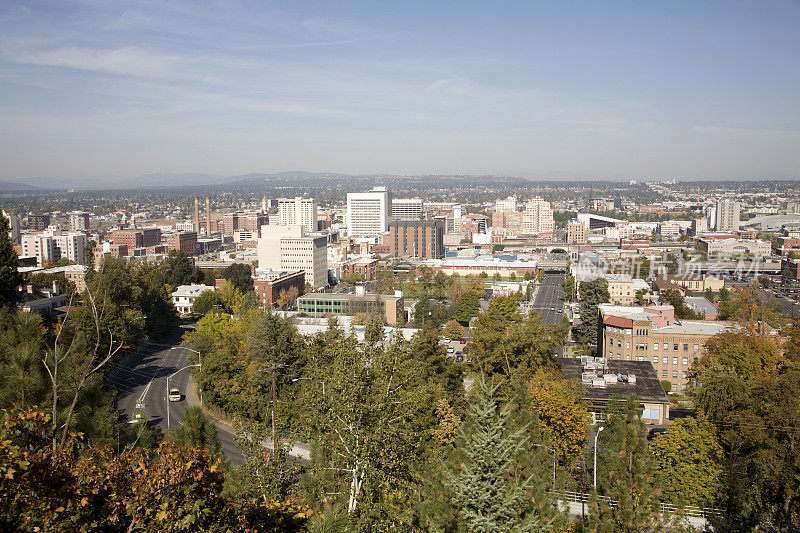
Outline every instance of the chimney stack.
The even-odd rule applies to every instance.
[[[207,237],[211,235],[211,229],[210,206],[210,198],[208,195],[206,198],[206,235]]]
[[[194,212],[195,226],[195,230],[199,237],[200,231],[199,207],[199,201],[197,197],[195,197],[194,200]]]

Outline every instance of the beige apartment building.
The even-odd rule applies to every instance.
[[[688,370],[704,355],[706,341],[711,337],[730,328],[732,324],[728,322],[695,321],[675,319],[673,307],[668,305],[644,307],[633,307],[602,304],[599,307],[600,319],[598,325],[598,355],[610,360],[647,361],[651,362],[659,379],[671,381],[673,391],[684,392],[687,387]]]

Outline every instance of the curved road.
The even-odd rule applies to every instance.
[[[186,406],[198,404],[189,386],[191,368],[184,368],[196,363],[196,357],[194,353],[180,347],[180,338],[163,343],[148,342],[142,346],[128,363],[119,367],[110,377],[110,381],[118,390],[118,407],[122,415],[130,420],[133,416],[137,401],[143,401],[145,415],[149,422],[163,431],[167,431],[167,409],[169,408],[170,429],[182,422]],[[222,446],[223,453],[235,464],[240,464],[243,459],[235,444],[233,435],[229,428],[212,420],[218,426],[218,439]],[[169,388],[179,388],[183,396],[180,402],[167,402],[167,377],[175,374],[169,381]]]

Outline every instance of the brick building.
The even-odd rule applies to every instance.
[[[284,292],[288,293],[294,291],[297,296],[302,294],[305,284],[305,272],[301,270],[292,272],[284,271],[258,271],[254,280],[254,289],[259,298],[261,306],[269,307],[278,305],[278,301],[280,297]]]
[[[163,244],[167,246],[167,250],[185,251],[189,256],[194,255],[197,251],[197,233],[195,232],[179,231],[174,233],[168,234],[163,237]]]
[[[389,223],[389,254],[398,257],[416,257],[424,259],[439,259],[445,256],[443,237],[444,233],[444,224],[439,220],[398,220]]]
[[[158,228],[140,228],[136,229],[118,229],[111,232],[111,239],[114,245],[124,245],[129,249],[155,246],[161,243],[161,230]]]

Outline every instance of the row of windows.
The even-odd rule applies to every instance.
[[[636,350],[647,350],[649,344],[645,343],[636,343]],[[680,343],[673,343],[673,351],[680,351]],[[694,343],[693,348],[694,353],[700,351],[700,345]],[[683,351],[688,352],[689,350],[689,343],[683,343]],[[669,351],[669,343],[663,343],[663,351]],[[658,343],[653,343],[653,350],[658,351],[660,344]],[[614,347],[614,339],[609,338],[609,346]],[[617,339],[617,347],[622,348],[622,341]],[[630,342],[626,342],[626,348],[630,350]]]
[[[689,366],[689,361],[688,357],[684,357],[680,359],[680,364],[684,366]],[[669,364],[669,357],[661,357],[661,363],[665,365]],[[676,366],[679,364],[679,357],[672,357],[672,364]],[[635,359],[637,361],[645,361],[648,359],[644,356],[636,356]],[[655,365],[659,364],[659,356],[653,356],[653,364]],[[616,359],[621,360],[623,355],[622,353],[617,353],[616,355]],[[695,357],[693,360],[693,364],[697,364],[699,362],[699,358]],[[609,358],[613,359],[615,355],[613,352],[609,354]],[[624,360],[631,360],[630,356],[626,355]]]

